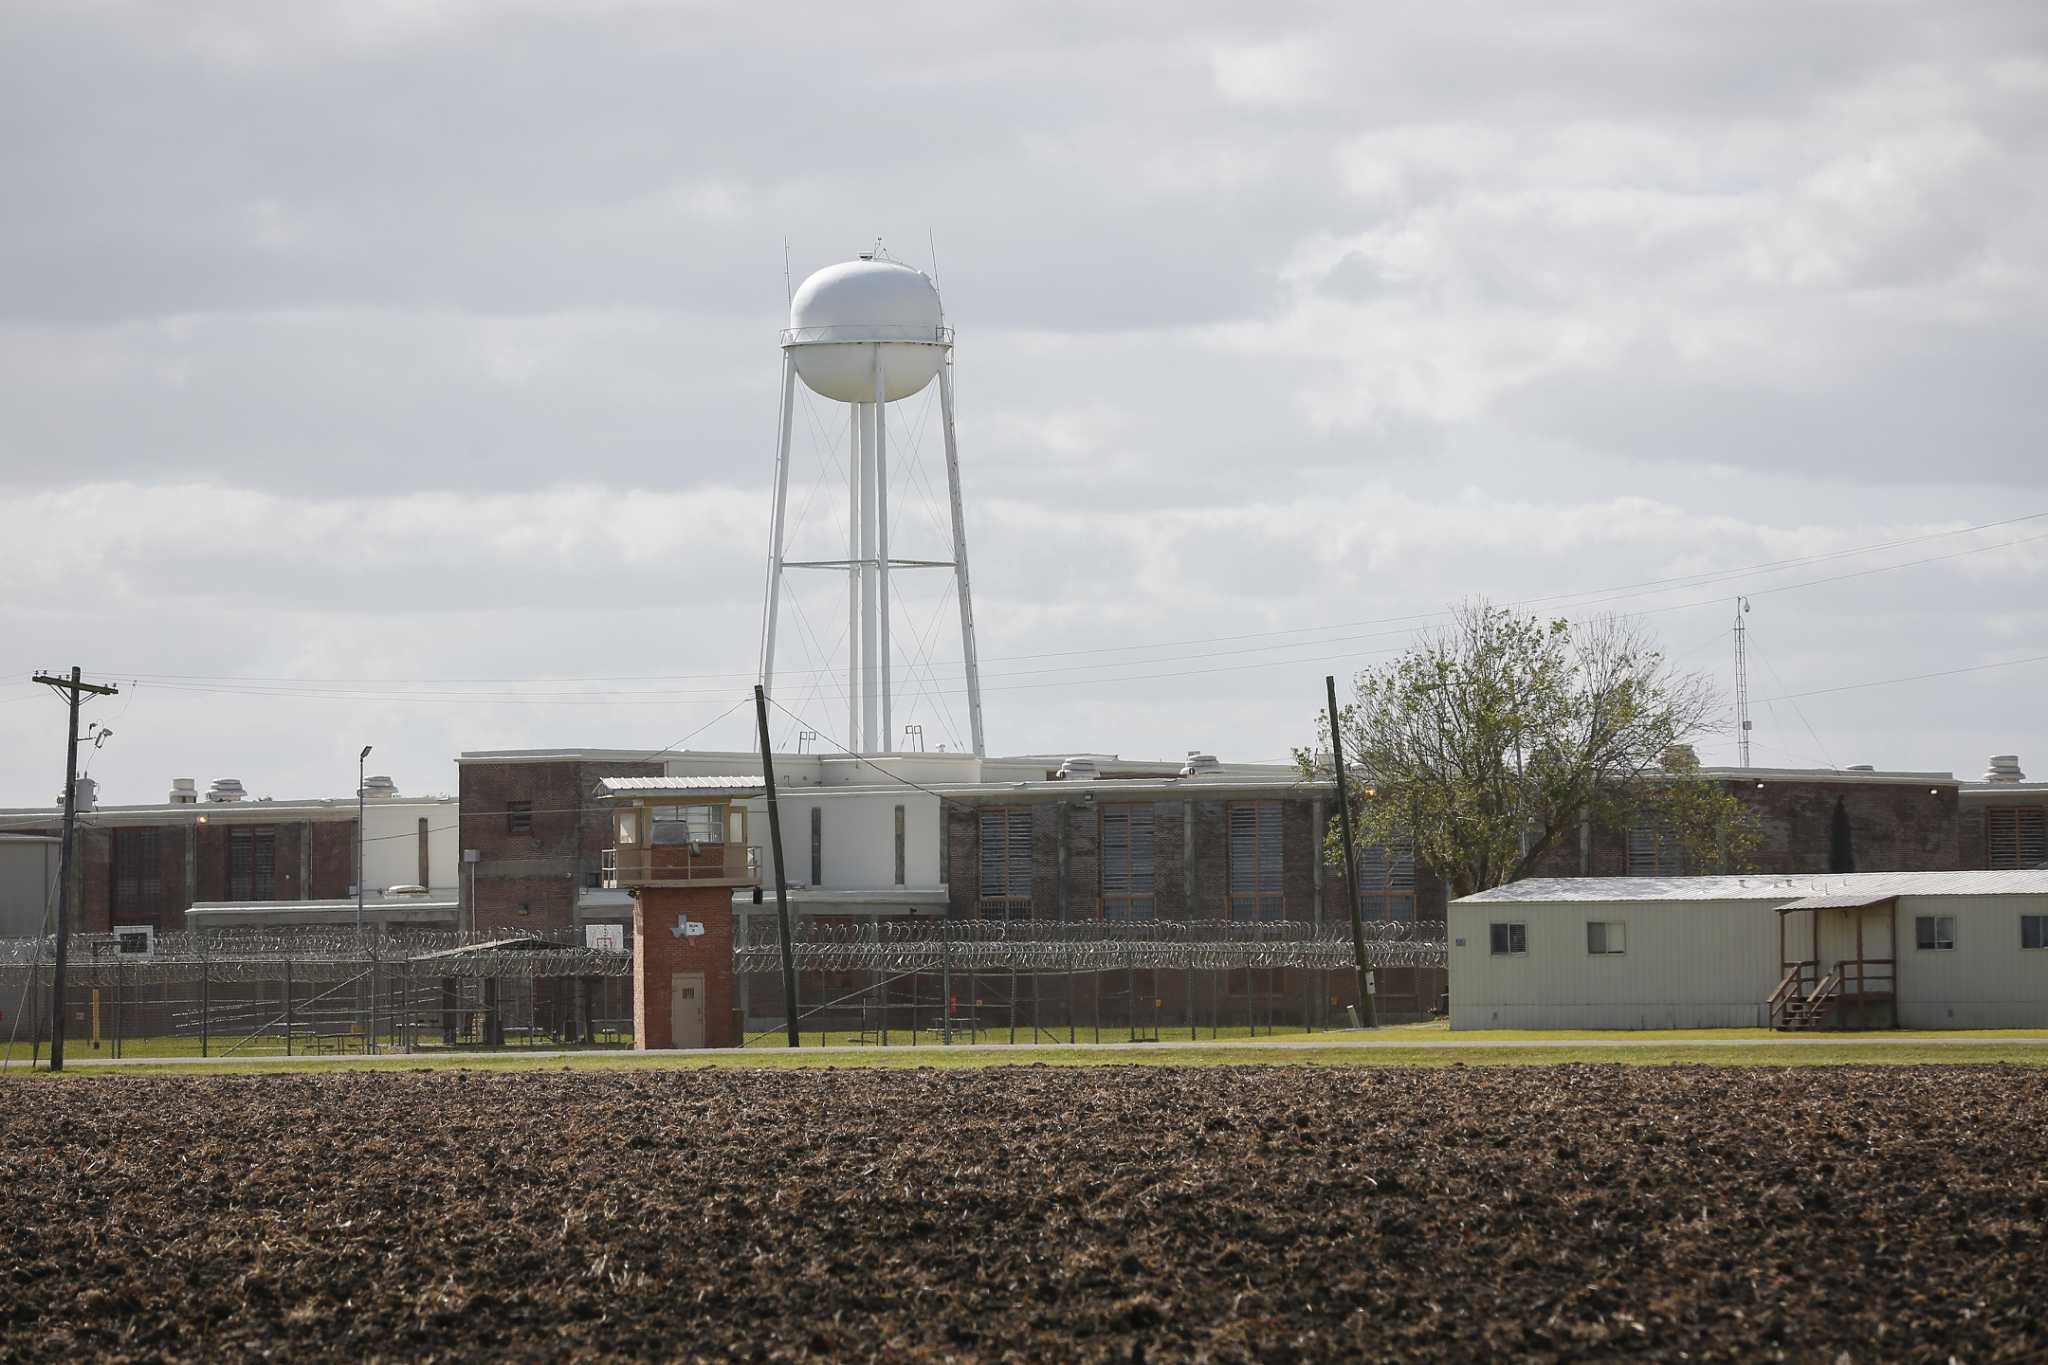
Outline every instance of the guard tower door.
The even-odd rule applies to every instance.
[[[671,1046],[682,1050],[705,1047],[705,977],[703,973],[677,973],[672,976],[671,1002],[672,1020]]]

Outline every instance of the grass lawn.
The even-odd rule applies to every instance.
[[[772,1049],[674,1055],[597,1051],[566,1057],[538,1057],[509,1052],[488,1057],[437,1057],[430,1053],[368,1058],[356,1056],[324,1061],[236,1059],[195,1064],[128,1065],[115,1068],[77,1067],[65,1076],[259,1074],[284,1071],[465,1069],[482,1071],[731,1068],[912,1068],[967,1069],[997,1066],[1154,1066],[1479,1067],[1584,1064],[1750,1066],[1916,1065],[1941,1064],[2048,1066],[2048,1045],[2020,1043],[1967,1046],[1831,1043],[1800,1046],[1702,1047],[1675,1040],[1664,1046],[1618,1047],[1592,1042],[1576,1047],[1516,1047],[1511,1044],[1483,1049],[1304,1047],[1273,1049],[1191,1046],[1105,1049],[1061,1046],[967,1049],[889,1047],[843,1052]],[[45,1072],[20,1069],[10,1075],[45,1077]]]

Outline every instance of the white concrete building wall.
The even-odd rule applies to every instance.
[[[52,909],[57,870],[61,862],[59,841],[50,837],[0,835],[0,938],[27,937],[44,932],[46,910]]]
[[[364,804],[363,885],[370,894],[387,887],[413,884],[418,881],[418,829],[421,818],[427,820],[430,888],[453,889],[460,884],[459,803],[453,798],[444,800],[373,800]]]
[[[1776,915],[1770,903],[1751,900],[1718,902],[1453,903],[1447,912],[1452,1029],[1639,1029],[1753,1027],[1768,1023],[1764,1002],[1780,979]],[[1589,954],[1586,924],[1594,921],[1623,924],[1625,950],[1618,954]],[[1495,923],[1525,924],[1527,953],[1496,956],[1490,949],[1490,926]]]
[[[2048,1028],[2048,950],[2022,948],[2022,915],[2048,915],[2048,895],[1967,897],[1902,896],[1898,904],[1900,951],[1899,1013],[1902,1028]],[[1921,915],[1955,916],[1954,949],[1918,949],[1915,920]]]
[[[895,812],[900,805],[904,810],[905,888],[940,887],[940,804],[937,797],[909,787],[893,790],[838,794],[827,788],[778,793],[787,878],[791,885],[811,885],[811,821],[814,808],[819,814],[821,880],[816,885],[827,890],[885,890],[895,885]],[[768,819],[764,800],[747,802],[750,840],[762,850],[763,884],[772,884]]]

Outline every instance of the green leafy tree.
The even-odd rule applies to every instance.
[[[1690,743],[1714,730],[1721,705],[1707,677],[1674,670],[1639,624],[1612,616],[1577,625],[1526,617],[1478,599],[1456,609],[1452,626],[1424,637],[1392,663],[1356,676],[1354,700],[1340,715],[1360,847],[1406,847],[1447,880],[1453,895],[1466,895],[1530,875],[1562,848],[1575,848],[1583,821],[1607,830],[1649,823],[1680,849],[1690,870],[1741,870],[1758,841],[1754,818],[1732,793],[1698,777]],[[1306,771],[1315,765],[1310,753],[1296,751]],[[1328,717],[1318,725],[1327,748]]]

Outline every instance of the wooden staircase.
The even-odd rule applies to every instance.
[[[1815,964],[1801,963],[1789,969],[1768,1001],[1771,1027],[1779,1031],[1816,1031],[1827,1027],[1835,1011],[1843,985],[1842,977],[1837,973],[1821,975],[1809,985],[1806,972]]]

